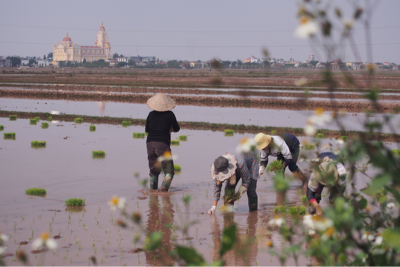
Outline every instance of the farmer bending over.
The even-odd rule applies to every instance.
[[[335,198],[339,195],[343,194],[345,187],[344,185],[346,180],[346,170],[343,164],[337,161],[337,156],[331,152],[323,152],[317,157],[315,166],[313,168],[311,176],[308,184],[307,193],[307,198],[310,204],[309,211],[310,214],[315,214],[322,216],[323,212],[321,207],[319,204],[321,200],[321,194],[324,187],[327,186],[330,188],[330,193],[329,200],[330,204],[333,204]]]
[[[247,192],[249,209],[251,211],[257,210],[258,206],[258,199],[256,191],[259,165],[256,157],[252,152],[246,153],[237,150],[232,150],[231,152],[217,158],[211,166],[211,176],[214,180],[214,198],[212,207],[208,212],[208,214],[214,214],[220,197],[222,185],[224,181],[228,181],[225,187],[224,204],[228,204],[233,205],[235,201],[240,199],[245,192]],[[235,188],[241,178],[242,179],[242,183],[238,191],[235,194]]]
[[[171,132],[178,132],[180,129],[175,116],[171,110],[176,106],[175,101],[162,93],[160,93],[148,99],[147,104],[153,111],[150,112],[146,120],[145,130],[148,134],[146,143],[150,173],[150,188],[156,190],[158,189],[158,178],[160,173],[160,169],[157,160],[159,157],[164,156],[166,159],[161,162],[161,166],[164,173],[164,179],[161,186],[161,191],[166,192],[169,190],[174,174],[174,167],[171,155],[170,143],[171,141]]]
[[[255,136],[256,146],[257,149],[260,150],[260,164],[259,175],[261,176],[264,172],[268,163],[268,156],[273,156],[277,157],[277,160],[283,160],[284,172],[287,166],[296,178],[302,181],[302,190],[304,195],[306,193],[307,185],[307,179],[300,169],[298,168],[297,163],[298,158],[300,150],[300,143],[298,139],[293,135],[288,133],[284,133],[280,136],[276,135],[267,135],[260,133]]]

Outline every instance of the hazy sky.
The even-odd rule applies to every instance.
[[[53,46],[61,41],[67,32],[74,43],[81,45],[93,45],[100,26],[103,20],[111,44],[112,52],[129,56],[154,56],[162,60],[178,59],[183,60],[207,60],[218,57],[224,60],[244,59],[251,56],[262,57],[262,48],[267,48],[272,57],[303,61],[307,59],[312,50],[318,56],[317,60],[325,60],[322,53],[317,52],[321,47],[310,48],[308,41],[295,38],[293,33],[298,23],[296,16],[300,1],[290,0],[142,0],[115,0],[111,1],[101,0],[70,0],[66,1],[42,0],[0,0],[1,13],[0,20],[0,55],[39,56],[53,52]],[[400,0],[384,0],[379,2],[370,22],[372,27],[373,61],[400,63]],[[359,50],[357,57],[367,62],[365,34],[361,24],[355,24],[356,32],[354,40]],[[346,17],[351,17],[352,0],[330,0],[331,7],[341,7]],[[339,55],[347,61],[353,61],[356,55],[348,47]],[[366,1],[354,0],[362,5],[375,0]]]

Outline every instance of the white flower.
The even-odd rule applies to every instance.
[[[270,226],[276,226],[281,227],[285,222],[285,220],[279,216],[275,216],[274,219],[270,220],[268,224]]]
[[[303,217],[303,224],[309,228],[312,229],[314,228],[314,222],[312,218],[313,216],[309,214],[305,215]]]
[[[173,154],[169,151],[165,151],[167,152],[164,152],[163,156],[158,157],[157,160],[159,162],[165,161],[176,160],[177,158],[176,156],[172,155]]]
[[[295,81],[294,83],[295,85],[300,87],[306,85],[308,80],[307,79],[303,77],[304,78],[301,78]]]
[[[1,230],[0,233],[0,241],[5,241],[3,242],[8,241],[9,237],[6,235],[1,233]]]
[[[349,29],[353,27],[354,22],[353,20],[344,18],[343,21],[344,26]]]
[[[345,144],[344,143],[343,139],[339,138],[341,139],[339,139],[335,142],[339,145]]]
[[[306,136],[311,136],[309,137],[315,136],[315,135],[317,132],[317,130],[315,126],[311,124],[307,124],[304,129],[304,134],[305,132]]]
[[[300,18],[300,23],[294,33],[295,36],[300,38],[305,39],[314,35],[318,32],[318,24],[310,18],[305,16],[304,16]]]
[[[309,235],[313,235],[316,234],[316,231],[312,229],[309,229],[308,233]]]
[[[362,239],[365,239],[363,240],[368,239],[366,240],[370,241],[374,240],[374,236],[369,233],[370,232],[365,232],[362,237]]]
[[[0,255],[3,255],[5,251],[7,248],[8,247],[0,247]]]
[[[236,150],[239,151],[246,153],[251,152],[249,151],[254,151],[255,147],[256,147],[256,143],[254,139],[245,137],[246,138],[241,139],[238,146],[237,146]]]
[[[383,241],[383,237],[381,236],[377,236],[374,242],[372,243],[376,246],[377,246],[381,245]]]
[[[108,202],[111,208],[111,211],[113,211],[118,207],[119,209],[123,209],[125,207],[126,199],[124,197],[118,198],[117,196],[113,196]]]
[[[392,202],[390,202],[386,205],[387,209],[393,209],[395,206],[396,205]]]
[[[51,249],[53,250],[57,248],[57,244],[55,240],[52,238],[51,238],[49,233],[47,232],[45,232],[40,235],[40,238],[36,239],[32,244],[33,249],[37,250],[38,249],[43,246],[46,248]]]
[[[333,225],[333,221],[331,219],[327,218],[322,218],[319,216],[313,216],[313,218],[315,230],[320,231],[324,231],[328,228],[332,227]]]

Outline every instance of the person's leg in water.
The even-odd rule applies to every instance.
[[[157,160],[158,156],[156,152],[157,142],[149,142],[145,145],[147,146],[148,162],[149,167],[150,171],[149,176],[150,174],[150,189],[157,190],[158,188],[158,179],[160,172],[160,168],[159,168]]]
[[[254,211],[258,209],[258,197],[256,191],[257,184],[257,180],[251,179],[250,185],[247,192],[248,200],[249,211]]]

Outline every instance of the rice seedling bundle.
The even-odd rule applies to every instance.
[[[131,121],[122,121],[122,126],[125,127],[131,126]]]
[[[306,213],[306,208],[303,206],[292,206],[291,208],[290,206],[288,210],[290,215],[305,215]]]
[[[96,126],[94,125],[90,125],[90,131],[95,131],[96,130]]]
[[[178,137],[180,141],[187,141],[187,136],[185,135],[181,135]]]
[[[104,157],[105,156],[105,152],[101,150],[97,151],[92,151],[93,158],[94,157]]]
[[[393,149],[392,152],[394,155],[395,157],[396,155],[396,157],[400,155],[400,150],[398,149]]]
[[[324,134],[322,133],[318,133],[317,136],[317,138],[321,139],[324,138]]]
[[[7,133],[4,133],[4,138],[7,139],[15,139],[16,135],[16,133],[9,132],[5,132]]]
[[[49,124],[46,122],[42,122],[41,125],[42,128],[45,129],[49,127]]]
[[[313,144],[305,144],[304,147],[305,150],[314,150],[315,149],[315,145]]]
[[[177,164],[174,164],[174,171],[179,172],[181,171],[181,166]]]
[[[12,121],[17,119],[17,115],[10,115],[9,117],[10,121],[11,119]]]
[[[341,136],[341,138],[345,143],[348,139],[348,136]]]
[[[284,168],[283,163],[281,160],[276,160],[272,162],[268,165],[267,170],[268,172],[281,173],[282,173]]]
[[[133,133],[133,138],[139,139],[143,139],[145,137],[145,133]]]
[[[234,130],[230,129],[226,129],[224,130],[225,136],[233,136],[234,134]]]
[[[35,117],[35,119],[38,123],[40,121],[40,117]]]
[[[4,126],[2,125],[0,125],[0,131],[3,131],[4,130]]]
[[[279,213],[283,214],[286,213],[286,207],[284,206],[278,206],[274,208],[274,213]]]
[[[180,145],[180,141],[178,140],[171,140],[171,145],[175,145],[176,146]]]
[[[46,189],[36,188],[30,188],[26,190],[26,194],[33,195],[42,195],[46,194]]]
[[[47,120],[50,121],[52,121],[52,116],[49,116]]]
[[[46,141],[38,141],[36,140],[31,142],[31,147],[42,147],[46,146]]]
[[[80,123],[78,124],[83,123],[83,118],[75,118],[74,122],[76,123]]]
[[[36,125],[37,124],[37,120],[35,119],[30,119],[30,124],[32,125]]]
[[[85,199],[71,198],[65,201],[66,206],[84,206],[85,204]]]

